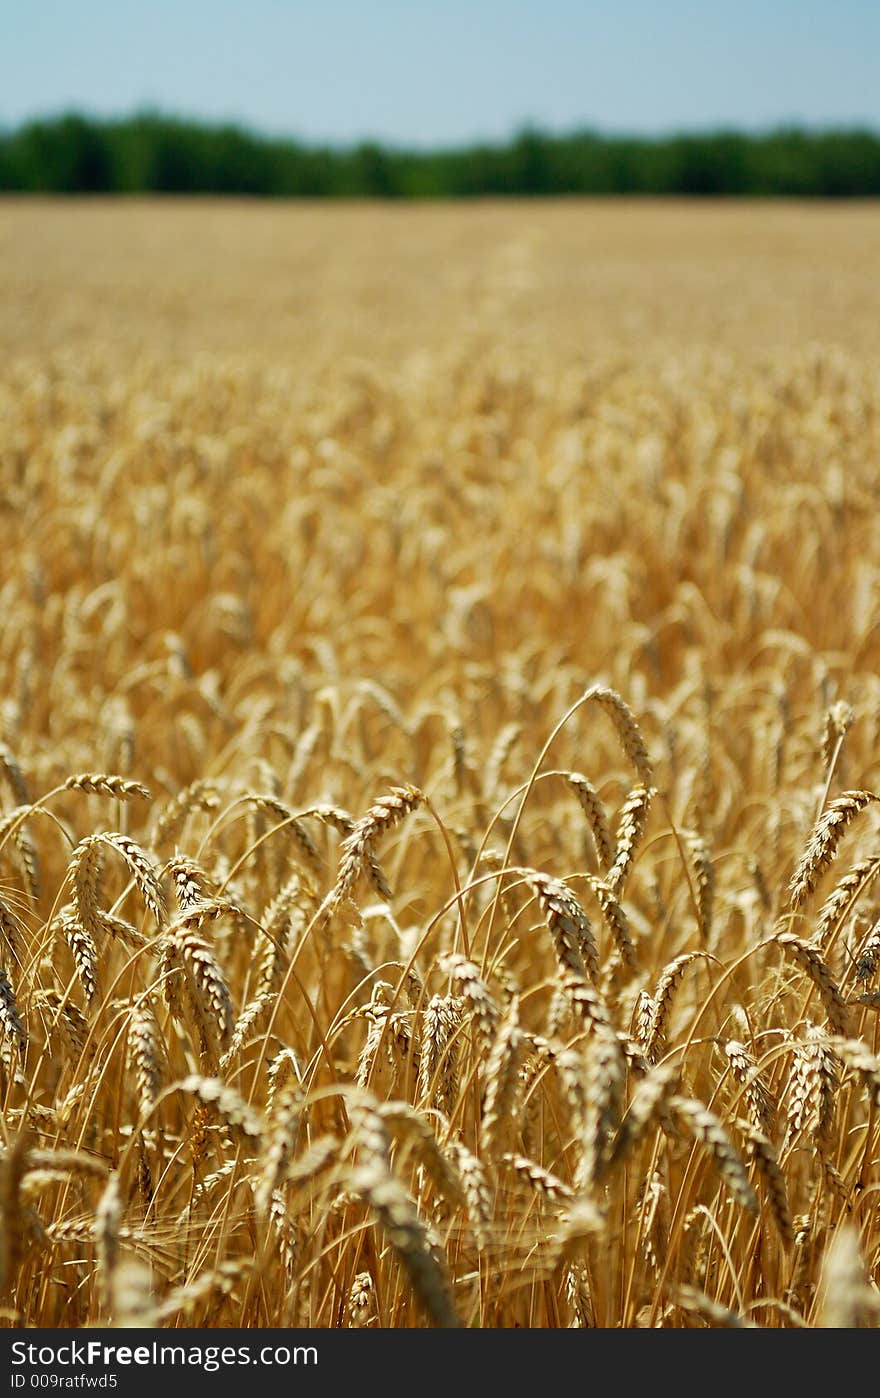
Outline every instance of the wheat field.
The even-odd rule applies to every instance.
[[[0,556],[0,1007],[3,1152],[0,1162],[0,1319],[5,1326],[623,1327],[870,1326],[880,1322],[880,515],[880,211],[868,205],[551,203],[421,207],[9,201],[0,206],[0,452],[5,545]]]

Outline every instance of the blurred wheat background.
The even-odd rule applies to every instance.
[[[521,203],[410,207],[7,201],[0,209],[0,597],[0,898],[3,1143],[0,1179],[0,1304],[4,1325],[617,1326],[876,1325],[880,1314],[880,892],[880,675],[878,493],[880,446],[880,212],[868,205]]]

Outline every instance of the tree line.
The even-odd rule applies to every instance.
[[[348,148],[308,145],[295,140],[265,137],[233,125],[210,125],[149,113],[107,122],[72,113],[28,123],[0,135],[0,191],[70,194],[199,194],[304,197],[435,198],[510,195],[638,195],[856,197],[880,195],[880,133],[865,129],[806,130],[793,127],[752,134],[724,130],[656,137],[605,135],[587,129],[563,136],[525,128],[505,143],[432,150],[403,149],[367,142]]]

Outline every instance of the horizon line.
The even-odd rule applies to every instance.
[[[0,117],[0,136],[13,136],[31,127],[75,118],[104,128],[143,120],[157,120],[216,131],[233,130],[265,144],[290,143],[307,149],[345,152],[369,145],[400,154],[436,154],[480,148],[489,149],[503,148],[526,136],[562,141],[590,135],[601,141],[637,141],[651,144],[674,140],[727,136],[754,141],[778,135],[800,134],[811,137],[860,134],[880,139],[880,122],[859,119],[815,121],[794,117],[749,126],[721,119],[703,124],[646,129],[604,126],[588,119],[558,127],[527,116],[510,127],[506,135],[462,137],[458,139],[423,141],[407,144],[405,140],[366,133],[346,138],[328,138],[301,135],[291,129],[269,129],[245,118],[206,116],[153,104],[143,104],[112,114],[100,113],[77,104],[67,104],[9,122]]]

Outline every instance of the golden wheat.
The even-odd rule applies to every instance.
[[[549,204],[398,209],[189,206],[6,204],[0,336],[2,502],[19,540],[3,553],[0,718],[0,1325],[621,1327],[877,1325],[880,1279],[880,856],[880,641],[875,529],[880,426],[876,210]]]

